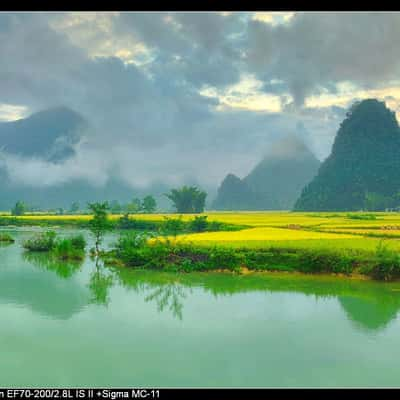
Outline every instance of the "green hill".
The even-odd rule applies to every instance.
[[[369,99],[354,104],[348,112],[337,133],[330,155],[322,164],[316,177],[303,190],[293,209],[299,211],[324,211],[367,210],[384,210],[398,205],[398,193],[400,189],[400,129],[394,113],[386,107],[385,103],[374,99]]]

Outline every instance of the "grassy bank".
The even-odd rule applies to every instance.
[[[177,234],[207,232],[228,231],[237,231],[249,227],[246,225],[219,221],[214,219],[209,219],[207,215],[195,215],[157,214],[145,214],[135,215],[109,215],[109,222],[112,229],[119,230],[130,230],[149,231],[156,232],[160,234]],[[92,215],[27,215],[15,217],[16,216],[2,215],[0,218],[0,226],[29,226],[52,227],[66,227],[88,229]]]
[[[311,274],[324,274],[328,273],[349,275],[354,274],[362,274],[378,280],[395,280],[400,279],[400,258],[397,251],[393,251],[383,242],[379,242],[374,250],[369,250],[346,248],[338,248],[295,246],[291,247],[285,243],[265,244],[259,247],[230,246],[210,243],[191,243],[179,239],[165,238],[147,239],[144,234],[131,233],[126,235],[122,235],[113,249],[105,254],[105,262],[109,264],[115,264],[133,268],[182,272],[224,270],[238,272],[245,270],[256,271],[296,271]]]
[[[237,271],[244,267],[250,270],[274,270],[297,271],[308,273],[332,273],[355,274],[361,273],[379,279],[398,279],[400,243],[400,213],[309,213],[275,212],[210,212],[200,216],[196,215],[157,214],[111,215],[110,220],[114,228],[124,232],[136,231],[151,232],[160,239],[152,239],[152,243],[143,242],[137,236],[133,239],[127,236],[107,255],[108,261],[136,268],[149,268],[182,271],[223,269]],[[69,215],[65,216],[33,215],[18,217],[4,216],[0,218],[0,224],[9,224],[14,221],[17,225],[70,226],[87,228],[92,215]]]

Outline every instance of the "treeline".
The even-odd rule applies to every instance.
[[[171,189],[169,193],[163,194],[171,201],[175,212],[182,214],[185,213],[200,213],[204,212],[207,193],[195,186],[187,186],[185,185],[177,189]],[[136,197],[126,204],[121,204],[117,199],[107,203],[108,211],[112,214],[125,214],[154,213],[158,211],[157,202],[153,195],[148,195],[142,198]],[[77,202],[72,203],[69,209],[60,208],[48,210],[44,210],[39,207],[34,207],[27,204],[23,201],[18,200],[11,210],[11,215],[16,216],[20,216],[31,213],[46,213],[59,215],[78,214],[91,214],[89,203],[84,208]]]

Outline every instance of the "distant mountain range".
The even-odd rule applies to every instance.
[[[60,162],[74,154],[73,146],[80,140],[80,131],[88,126],[87,122],[81,115],[70,109],[65,107],[58,107],[35,113],[26,118],[8,122],[0,122],[0,149],[8,153],[22,156],[39,157],[45,160],[55,162]]]
[[[66,107],[57,107],[35,113],[26,118],[15,121],[0,123],[0,149],[5,153],[26,157],[34,157],[54,163],[61,163],[74,155],[74,147],[81,138],[82,132],[90,126],[87,120],[78,113]],[[6,170],[0,168],[0,210],[10,209],[19,199],[34,207],[51,208],[63,207],[68,210],[73,202],[79,202],[81,207],[85,207],[87,202],[94,201],[116,200],[123,203],[129,202],[135,197],[142,197],[150,193],[154,195],[162,208],[170,208],[170,201],[162,195],[170,189],[165,185],[155,183],[145,190],[132,187],[118,178],[112,178],[103,186],[96,186],[85,180],[77,179],[67,182],[44,187],[35,187],[13,182],[9,178]]]
[[[213,204],[213,208],[217,210],[287,210],[292,208],[302,189],[317,173],[320,163],[311,151],[298,138],[287,138],[273,145],[265,156],[247,176],[241,179],[232,174],[228,174],[219,187],[216,199]]]

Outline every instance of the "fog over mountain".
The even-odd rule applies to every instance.
[[[136,13],[126,12],[104,13],[4,13],[0,14],[0,128],[1,170],[11,185],[29,188],[55,188],[79,182],[104,190],[110,182],[120,182],[133,190],[137,188],[145,192],[158,183],[171,187],[187,182],[196,182],[212,194],[228,172],[243,177],[265,154],[272,143],[290,134],[295,134],[304,141],[317,158],[323,160],[328,156],[336,132],[347,108],[355,100],[371,97],[385,100],[396,113],[399,109],[400,87],[399,83],[400,59],[397,43],[400,38],[400,15],[395,13],[169,13]]]
[[[252,169],[248,175],[241,179],[229,173],[220,186],[213,207],[217,209],[228,210],[291,210],[303,187],[317,174],[320,162],[302,141],[295,137],[290,136],[273,143],[261,161]]]

